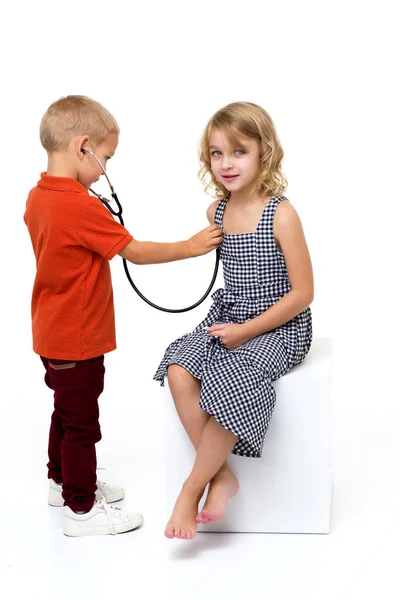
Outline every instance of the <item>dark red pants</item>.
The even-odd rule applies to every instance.
[[[59,360],[41,357],[46,370],[45,381],[48,387],[54,391],[54,410],[51,420],[48,451],[49,455],[48,470],[48,478],[52,478],[55,482],[63,484],[63,496],[65,504],[75,511],[88,511],[93,506],[96,488],[96,458],[95,443],[101,439],[98,399],[103,390],[104,380],[104,355],[87,360],[77,361]]]

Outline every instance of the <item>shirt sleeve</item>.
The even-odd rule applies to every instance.
[[[132,235],[118,222],[114,218],[101,201],[94,197],[87,195],[82,198],[78,230],[78,243],[84,247],[97,253],[110,260],[133,239]]]

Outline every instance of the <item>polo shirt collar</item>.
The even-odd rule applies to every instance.
[[[40,180],[38,182],[38,186],[49,189],[64,192],[87,192],[87,189],[79,182],[71,178],[67,177],[59,177],[47,175],[47,172],[42,172]]]

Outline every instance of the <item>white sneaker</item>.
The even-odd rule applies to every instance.
[[[106,484],[105,482],[97,481],[96,501],[104,497],[107,503],[116,502],[123,499],[126,491],[120,486]],[[64,501],[62,495],[62,485],[55,482],[51,479],[49,479],[49,487],[48,504],[54,507],[60,507],[64,506]]]
[[[113,506],[108,506],[104,497],[101,500],[97,501],[89,512],[82,514],[74,513],[67,505],[64,509],[64,520],[63,533],[67,536],[75,537],[80,536],[101,535],[110,534],[114,535],[132,530],[140,526],[143,522],[143,518],[141,514],[136,512],[127,513],[120,508]]]

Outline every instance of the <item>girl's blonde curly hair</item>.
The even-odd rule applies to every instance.
[[[205,187],[205,192],[217,198],[223,198],[228,194],[228,190],[219,182],[215,178],[211,169],[211,161],[209,143],[212,130],[218,130],[226,133],[230,142],[234,147],[239,145],[235,135],[240,134],[259,141],[260,153],[261,173],[257,191],[261,196],[282,194],[286,190],[287,181],[281,170],[284,153],[271,118],[265,110],[256,104],[245,102],[236,102],[228,105],[216,112],[209,121],[204,131],[200,142],[199,155],[201,167],[198,174],[201,181]]]

